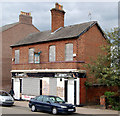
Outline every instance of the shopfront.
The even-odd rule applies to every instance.
[[[49,70],[45,71],[41,70],[12,70],[12,76],[13,86],[15,94],[15,99],[20,99],[29,100],[29,99],[39,95],[56,95],[62,98],[67,102],[77,105],[81,104],[80,103],[80,80],[79,76],[85,72],[83,71],[72,70],[63,69],[65,70]]]

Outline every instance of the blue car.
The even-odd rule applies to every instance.
[[[39,96],[38,96],[34,98],[30,99],[29,103],[29,107],[32,109],[30,110],[34,112],[38,110],[37,109],[44,111],[47,111],[53,113],[51,114],[64,113],[72,113],[76,111],[76,109],[74,105],[66,103],[59,97],[55,96],[41,95]]]

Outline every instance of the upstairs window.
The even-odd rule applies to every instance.
[[[71,43],[69,43],[65,45],[65,61],[73,61],[73,44]]]
[[[19,50],[15,50],[15,64],[19,64]]]
[[[34,53],[34,62],[36,63],[40,63],[40,52],[36,52],[38,53]]]
[[[29,48],[29,63],[34,63],[34,48]]]
[[[54,62],[56,57],[56,50],[55,45],[53,45],[49,47],[49,62]]]

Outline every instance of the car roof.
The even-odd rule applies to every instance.
[[[49,95],[39,95],[41,96],[52,97],[57,97],[59,96]]]

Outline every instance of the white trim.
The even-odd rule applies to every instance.
[[[76,83],[77,84],[76,87],[77,88],[76,95],[77,95],[76,100],[77,100],[76,103],[78,106],[80,103],[80,80],[81,79],[77,78]]]
[[[38,69],[34,69],[32,70],[11,70],[11,72],[21,72],[28,73],[32,73],[45,72],[78,72],[85,73],[87,71],[83,70],[71,69],[40,69],[36,70]]]

